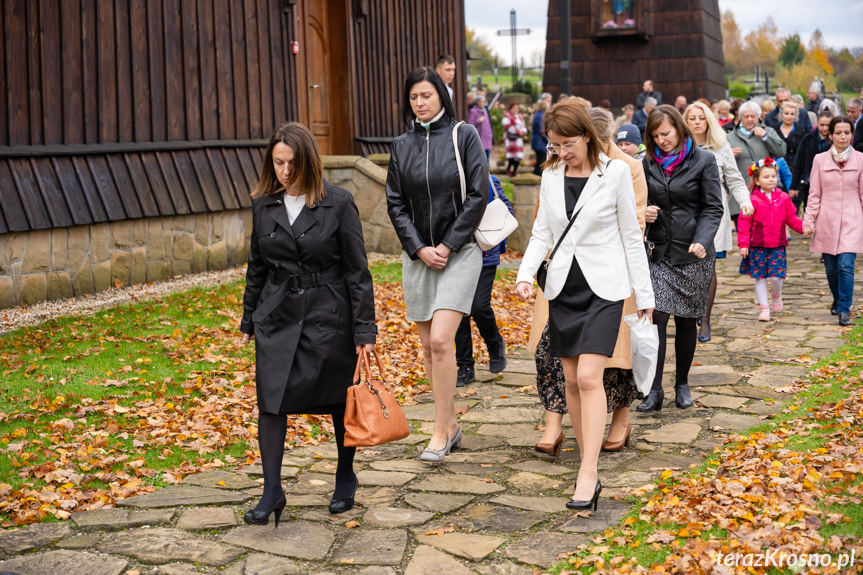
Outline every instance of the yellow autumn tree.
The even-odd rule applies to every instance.
[[[782,42],[779,36],[778,29],[772,17],[768,17],[757,29],[746,36],[744,44],[744,51],[748,66],[752,71],[757,66],[763,69],[772,70],[776,64],[779,54],[779,48]]]
[[[833,66],[830,62],[828,56],[829,48],[827,47],[820,30],[816,29],[811,38],[809,44],[809,52],[813,58],[823,70],[825,75],[834,75],[834,70]]]
[[[746,72],[746,67],[743,52],[743,42],[741,33],[731,10],[727,10],[721,13],[721,23],[723,50],[724,54],[726,72],[732,75],[741,74]]]
[[[836,80],[834,74],[834,68],[828,57],[829,49],[824,41],[822,33],[816,29],[811,38],[804,60],[789,68],[779,67],[774,77],[776,81],[793,92],[805,93],[815,77],[824,78],[825,90],[836,90]]]

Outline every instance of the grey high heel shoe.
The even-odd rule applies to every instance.
[[[451,441],[449,436],[443,449],[435,449],[428,447],[424,450],[420,457],[421,461],[438,463],[443,461],[446,455],[448,455],[453,448],[461,448],[462,434],[460,426]]]

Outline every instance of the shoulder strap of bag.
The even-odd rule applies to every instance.
[[[458,132],[460,126],[466,122],[460,121],[453,128],[452,136],[455,155],[458,168],[460,181],[462,202],[466,201],[466,181],[457,140]]]
[[[489,184],[491,188],[492,192],[492,193],[496,198],[500,198],[498,192],[491,175],[489,175]]]
[[[559,248],[563,240],[566,236],[574,222],[578,214],[584,206],[584,203],[573,215],[563,233],[549,256],[549,261],[553,258],[556,252]],[[606,170],[612,160],[611,159],[605,164]]]

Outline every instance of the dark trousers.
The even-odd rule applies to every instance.
[[[535,175],[542,176],[542,166],[547,158],[547,151],[543,150],[534,150],[536,155],[536,163],[533,172]]]
[[[838,311],[841,313],[849,313],[853,302],[854,276],[854,267],[857,253],[843,253],[836,255],[822,254],[829,288],[834,299],[838,304]]]
[[[491,306],[491,294],[496,272],[497,266],[484,266],[482,270],[475,292],[470,315],[463,318],[460,324],[455,337],[457,364],[461,366],[473,367],[474,363],[470,318],[472,317],[478,328],[480,333],[488,348],[493,349],[503,343],[503,339],[497,327],[494,312]]]

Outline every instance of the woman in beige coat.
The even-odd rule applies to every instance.
[[[546,428],[541,439],[534,447],[538,451],[558,456],[563,442],[562,423],[566,408],[563,371],[560,359],[549,355],[548,316],[548,301],[540,291],[536,299],[528,349],[536,353],[538,389],[545,408]],[[632,373],[629,327],[622,320],[623,315],[637,313],[634,295],[625,300],[621,323],[614,354],[607,362],[603,380],[607,399],[608,409],[613,415],[606,441],[602,445],[603,451],[619,451],[629,444],[631,429],[629,422],[629,406],[638,393]],[[639,226],[644,232],[647,195],[647,186],[641,162],[623,153],[613,142],[613,120],[609,112],[600,108],[589,108],[589,114],[599,136],[603,142],[603,151],[610,159],[624,161],[628,166],[632,175]],[[537,198],[537,211],[540,202]]]

